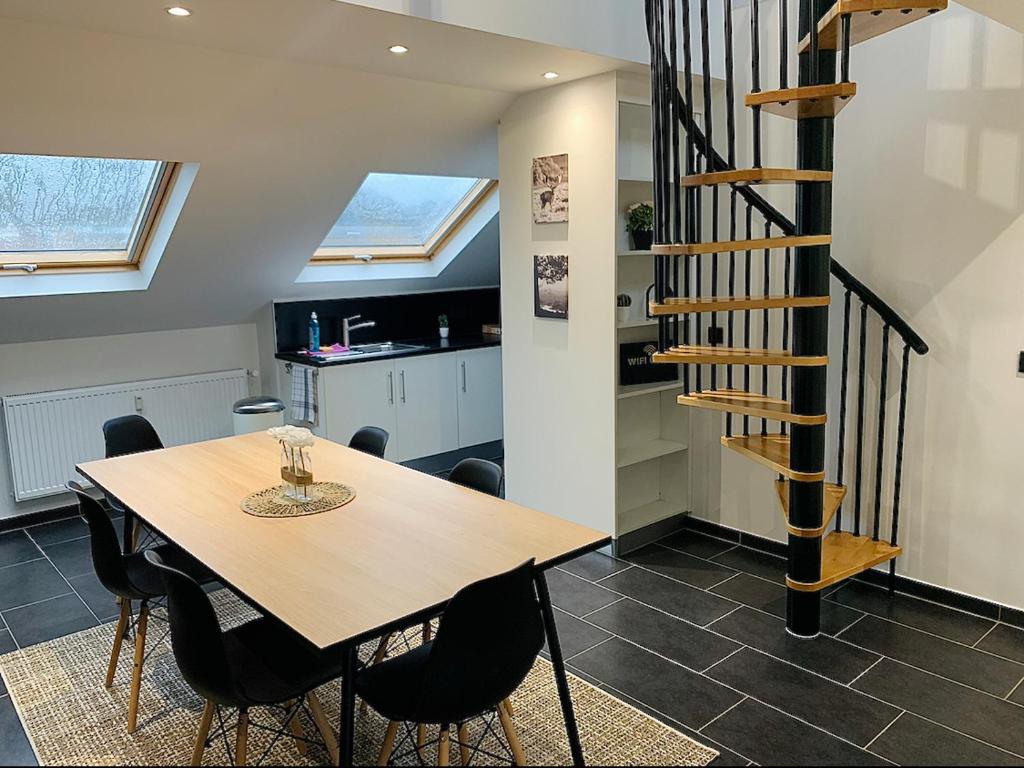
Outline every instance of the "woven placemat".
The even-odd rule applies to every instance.
[[[285,495],[285,485],[272,487],[251,494],[242,501],[241,507],[244,512],[257,517],[276,518],[298,517],[318,514],[342,507],[352,501],[356,495],[355,489],[350,486],[333,482],[316,482],[306,488],[306,493],[310,500],[302,502],[290,498]]]

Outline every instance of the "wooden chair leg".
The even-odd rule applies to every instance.
[[[391,721],[388,725],[381,751],[379,754],[377,764],[379,766],[387,766],[391,756],[400,723],[397,721]]]
[[[416,752],[421,762],[426,764],[427,760],[425,755],[426,733],[426,726],[422,724],[417,725],[416,744]]]
[[[509,717],[514,717],[514,712],[512,703],[510,698],[506,698],[502,703],[508,713]]]
[[[423,644],[430,642],[432,638],[432,624],[428,621],[423,624],[422,631],[422,640]]]
[[[442,725],[440,729],[438,747],[438,766],[450,766],[450,725]]]
[[[338,765],[340,762],[339,745],[335,734],[318,698],[314,693],[310,692],[307,696],[308,702],[313,719],[326,745],[328,753],[330,757],[332,765]]]
[[[527,765],[524,753],[515,728],[510,716],[504,706],[498,705],[498,714],[503,731],[508,742],[514,758],[514,765],[519,766],[523,766]]]
[[[243,766],[247,765],[247,744],[249,720],[249,714],[247,709],[244,708],[239,710],[238,723],[236,737],[235,766]]]
[[[137,726],[137,718],[143,666],[145,655],[145,645],[148,622],[149,608],[147,602],[141,603],[136,629],[133,673],[129,700],[128,721],[128,733],[134,733]]]
[[[301,711],[301,700],[295,700],[292,704],[295,710],[290,719],[289,724],[289,728],[295,742],[297,750],[301,756],[305,756],[308,751],[308,745],[305,739],[305,733],[300,719]]]
[[[469,740],[468,728],[465,723],[459,724],[457,729],[460,752],[460,764],[463,766],[468,766],[470,757]]]
[[[124,600],[121,604],[120,614],[114,639],[105,682],[105,687],[108,689],[112,687],[121,650],[130,617],[131,606],[130,601]]]
[[[370,665],[375,665],[383,662],[387,655],[388,648],[395,633],[388,633],[381,638]],[[360,706],[360,713],[365,714],[369,707],[365,701],[361,701]]]
[[[208,700],[205,705],[195,743],[191,761],[191,766],[201,766],[207,740],[216,708],[216,704]]]

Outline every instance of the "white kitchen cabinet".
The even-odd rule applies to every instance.
[[[320,388],[321,422],[326,439],[346,445],[357,430],[365,426],[375,426],[385,429],[390,435],[385,457],[392,461],[401,460],[398,437],[398,384],[394,361],[383,360],[320,369]]]
[[[457,354],[436,354],[394,360],[398,407],[398,452],[400,462],[455,450],[459,447],[459,428],[457,399],[455,395],[457,378]]]
[[[463,448],[503,439],[502,372],[502,360],[500,346],[458,352],[458,403],[459,447]]]

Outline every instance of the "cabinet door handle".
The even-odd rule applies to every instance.
[[[393,372],[389,371],[387,375],[388,379],[388,399],[389,405],[395,405],[394,392],[394,379]]]
[[[467,365],[465,361],[461,362],[462,382],[462,392],[465,393],[467,392]]]
[[[405,376],[405,372],[403,369],[400,373],[400,382],[401,402],[406,404],[406,395]]]

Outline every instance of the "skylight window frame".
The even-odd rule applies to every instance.
[[[139,270],[147,254],[153,234],[162,219],[168,199],[182,167],[181,163],[166,161],[158,161],[158,166],[146,194],[146,203],[136,221],[126,249],[118,250],[55,250],[33,251],[0,251],[0,280],[5,276],[19,276],[61,273],[89,273]],[[27,265],[32,270],[18,269]]]
[[[479,179],[452,212],[443,221],[423,245],[381,246],[321,246],[314,252],[310,265],[364,264],[368,262],[406,263],[430,261],[473,215],[482,204],[497,190],[498,181],[494,179]]]

